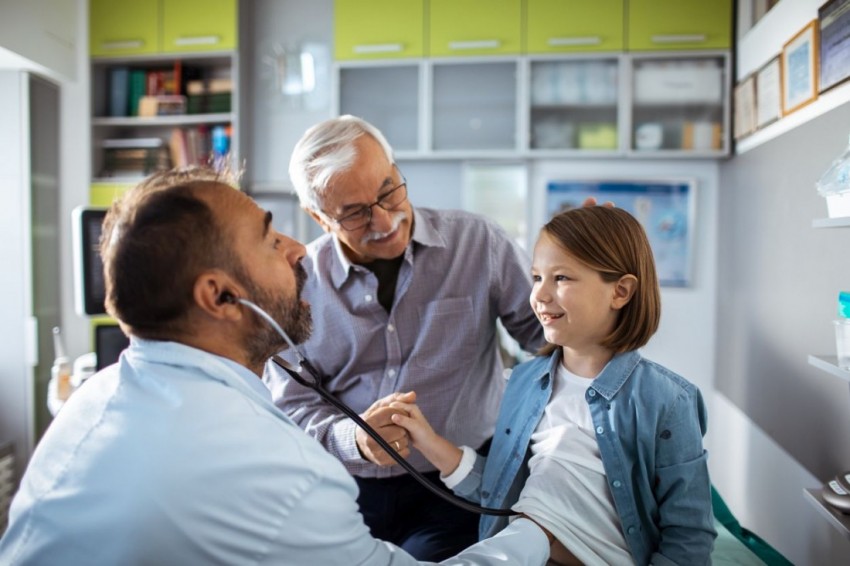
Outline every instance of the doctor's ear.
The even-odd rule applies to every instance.
[[[612,308],[619,310],[629,303],[636,291],[638,281],[636,276],[629,274],[623,276],[615,283],[613,296],[612,299]]]
[[[214,269],[202,273],[196,280],[193,290],[193,299],[198,308],[216,317],[223,317],[225,312],[234,312],[229,306],[238,304],[238,298],[241,294],[241,288],[235,280],[227,273],[218,269]]]

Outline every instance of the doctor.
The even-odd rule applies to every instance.
[[[341,464],[276,408],[260,379],[265,359],[285,347],[284,339],[240,300],[249,300],[268,312],[297,343],[310,335],[310,307],[299,298],[306,276],[300,265],[305,247],[273,229],[270,214],[257,207],[249,197],[218,179],[212,171],[194,169],[161,173],[137,186],[113,206],[106,218],[101,251],[104,259],[108,309],[132,340],[119,362],[94,376],[69,400],[38,445],[12,505],[8,529],[0,542],[0,564],[126,565],[143,564],[416,564],[402,549],[373,538],[358,512],[356,484]],[[549,554],[549,535],[529,519],[517,519],[504,534],[467,549],[446,564],[544,564]]]

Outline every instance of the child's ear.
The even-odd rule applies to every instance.
[[[628,274],[621,277],[615,284],[612,302],[612,308],[618,310],[624,307],[632,299],[637,287],[637,279],[634,275]]]

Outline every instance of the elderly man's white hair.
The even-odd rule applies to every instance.
[[[289,176],[303,208],[321,213],[323,199],[329,187],[330,180],[336,175],[349,169],[356,158],[355,141],[364,134],[372,136],[380,145],[390,162],[394,163],[391,146],[381,132],[374,126],[364,120],[351,115],[345,115],[321,122],[307,130],[295,147],[289,165]]]

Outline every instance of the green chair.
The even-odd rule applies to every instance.
[[[718,537],[712,557],[714,563],[739,564],[751,564],[757,562],[752,560],[740,560],[742,554],[737,544],[732,545],[728,544],[729,535],[745,546],[751,553],[768,566],[793,566],[793,564],[761,538],[751,531],[741,526],[713,485],[711,489],[713,511],[718,529]]]

